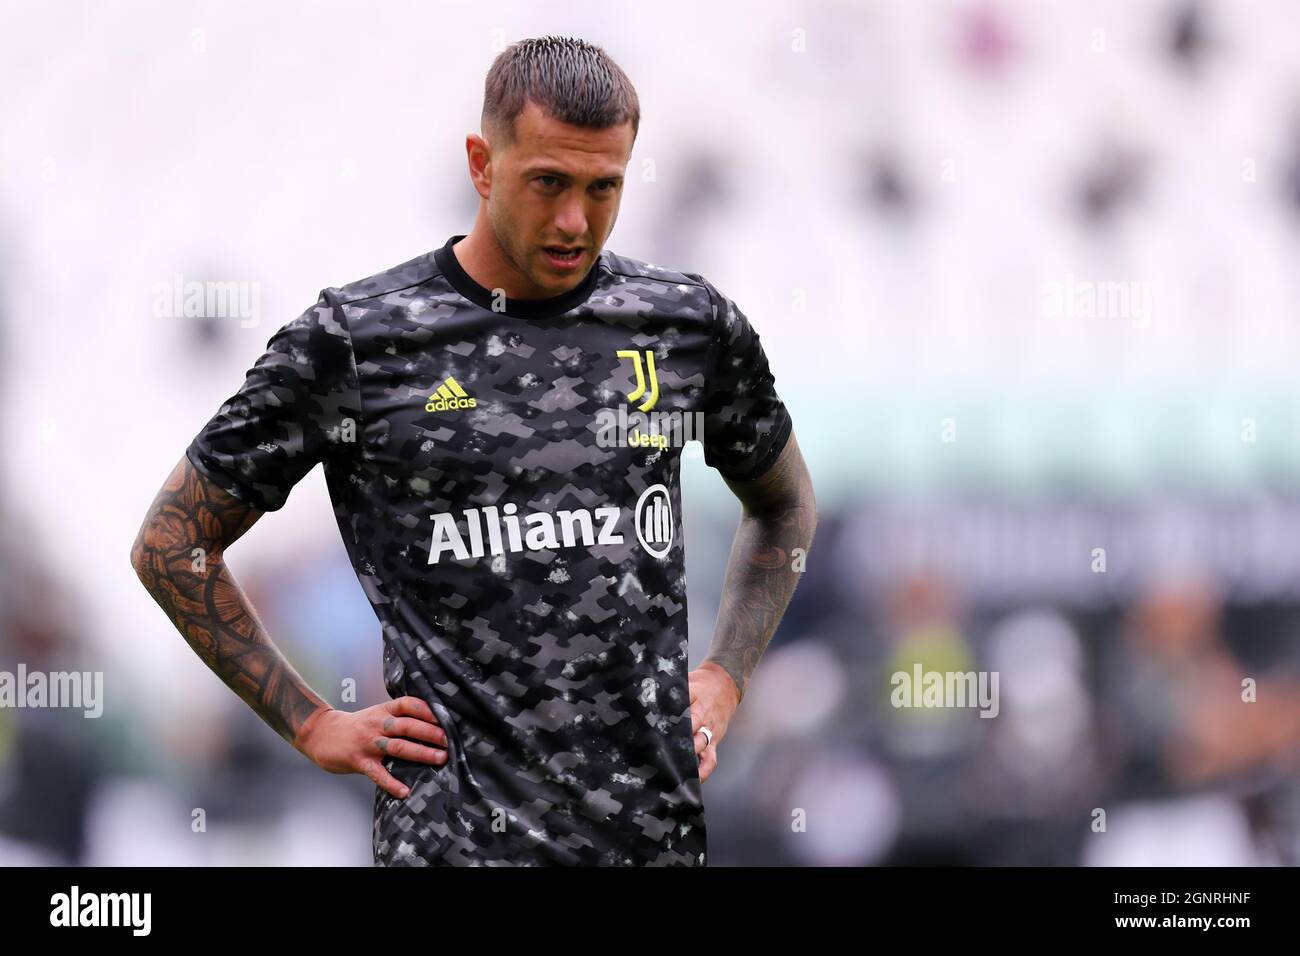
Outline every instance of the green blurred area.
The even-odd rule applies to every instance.
[[[993,392],[988,389],[835,391],[786,388],[799,442],[816,480],[820,503],[831,505],[863,497],[922,497],[939,492],[1024,497],[1068,494],[1100,499],[1121,499],[1156,492],[1187,492],[1231,496],[1300,488],[1300,387],[1254,387],[1244,384],[1235,387],[1117,388],[1109,386],[1051,394]]]

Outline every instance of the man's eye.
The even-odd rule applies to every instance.
[[[614,181],[602,181],[595,184],[595,188],[600,191],[610,191],[614,189],[615,185]]]
[[[548,175],[543,175],[538,177],[537,176],[537,181],[546,187],[549,187],[560,184],[557,177]]]

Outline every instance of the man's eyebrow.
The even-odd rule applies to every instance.
[[[541,175],[546,175],[567,181],[572,181],[575,177],[571,174],[547,167],[538,166],[525,169],[524,176],[531,177]],[[606,180],[621,181],[624,177],[623,173],[614,172],[593,177],[593,181],[602,181]]]

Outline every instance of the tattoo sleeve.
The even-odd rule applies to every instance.
[[[296,747],[300,730],[312,713],[328,705],[308,686],[270,640],[251,605],[230,572],[224,558],[224,549],[245,533],[263,515],[208,480],[183,456],[157,495],[132,547],[132,564],[146,589],[163,609],[195,653],[278,734]]]
[[[729,559],[713,640],[706,661],[719,665],[733,678],[743,699],[749,679],[776,630],[794,592],[802,569],[798,548],[806,558],[818,523],[811,477],[792,433],[774,465],[753,481],[737,482],[724,479],[743,504],[743,513]]]

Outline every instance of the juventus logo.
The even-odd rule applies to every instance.
[[[627,395],[629,402],[635,401],[647,392],[646,374],[648,371],[649,385],[649,396],[645,402],[638,406],[639,410],[643,412],[650,410],[657,402],[659,395],[659,388],[655,367],[653,350],[646,349],[644,353],[645,357],[645,370],[643,371],[641,353],[635,350],[620,350],[616,353],[619,358],[631,359],[634,366],[636,382],[636,388]]]

